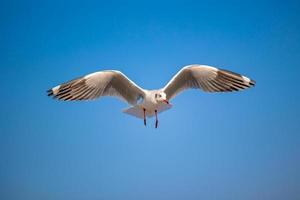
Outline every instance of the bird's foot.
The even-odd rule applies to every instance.
[[[144,120],[144,124],[146,127],[146,110],[147,109],[143,108],[143,112]]]
[[[155,115],[156,119],[155,124],[155,128],[159,127],[158,126],[158,123],[157,110],[155,110]]]

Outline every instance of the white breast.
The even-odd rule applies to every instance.
[[[145,97],[144,101],[143,101],[142,105],[147,111],[148,112],[154,112],[155,109],[157,109],[158,105],[155,99],[152,91],[147,91]]]

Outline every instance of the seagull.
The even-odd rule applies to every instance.
[[[226,70],[210,66],[194,64],[183,67],[163,88],[155,90],[148,90],[141,88],[120,71],[112,70],[107,70],[95,72],[87,75],[67,82],[52,88],[47,91],[48,95],[59,100],[68,101],[92,100],[104,96],[111,96],[116,97],[130,104],[132,106],[122,111],[125,113],[144,120],[144,124],[146,127],[146,119],[155,116],[155,128],[158,128],[158,114],[171,108],[170,100],[180,93],[187,89],[200,89],[206,92],[228,92],[244,90],[255,85],[255,81],[245,76]]]

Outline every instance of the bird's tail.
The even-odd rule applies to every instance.
[[[140,105],[136,105],[134,106],[133,106],[123,110],[124,113],[143,119],[144,117],[144,113],[142,107]],[[173,106],[169,104],[163,104],[159,106],[157,110],[158,112],[159,113],[160,113],[171,108]],[[156,112],[152,111],[151,112],[146,110],[146,116],[149,117],[149,118],[154,116]]]
[[[123,112],[130,115],[135,116],[135,117],[143,119],[144,118],[143,115],[143,111],[140,107],[136,105],[137,106],[134,106],[124,109]]]

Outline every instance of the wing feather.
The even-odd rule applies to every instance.
[[[219,69],[214,67],[203,65],[190,65],[181,69],[168,83],[162,90],[166,93],[168,100],[174,97],[178,94],[186,89],[192,88],[201,89],[207,92],[226,92],[239,91],[244,89],[249,88],[255,85],[255,81],[248,78],[242,75],[227,70]]]
[[[136,104],[137,100],[142,96],[144,96],[144,90],[138,86],[124,75],[124,74],[118,71],[112,70],[108,70],[106,71],[101,71],[90,74],[59,85],[49,90],[48,91],[48,96],[51,96],[60,100],[68,101],[85,100],[90,100],[95,99],[102,96],[114,96],[126,101],[131,104]]]

